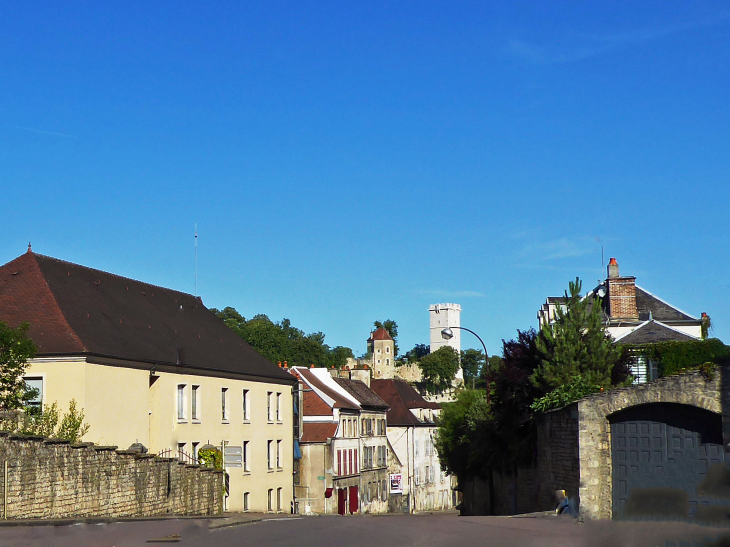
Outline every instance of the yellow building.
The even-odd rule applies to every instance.
[[[230,511],[289,512],[291,508],[294,440],[293,435],[293,389],[298,380],[257,353],[203,305],[201,298],[134,280],[29,252],[0,267],[0,319],[13,327],[27,321],[38,350],[26,373],[26,382],[40,390],[39,403],[56,403],[64,410],[74,398],[91,428],[82,440],[125,448],[139,442],[153,453],[168,453],[194,463],[199,449],[206,445],[224,448],[226,472],[229,476],[229,493],[225,506]]]

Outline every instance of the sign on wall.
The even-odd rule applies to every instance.
[[[403,492],[402,478],[402,474],[389,474],[390,482],[390,494],[402,494]]]

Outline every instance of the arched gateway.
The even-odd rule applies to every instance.
[[[673,403],[650,403],[630,407],[609,416],[613,482],[613,517],[619,519],[630,517],[625,505],[633,489],[670,488],[685,490],[689,497],[689,516],[693,516],[698,505],[708,505],[710,501],[697,495],[697,488],[711,465],[725,460],[722,445],[722,415],[695,406]]]
[[[663,378],[655,382],[609,391],[582,399],[570,405],[577,416],[580,511],[590,518],[622,518],[624,505],[632,488],[659,487],[663,486],[687,489],[691,502],[697,503],[696,488],[709,464],[724,460],[721,379],[719,370],[710,380],[697,372]]]

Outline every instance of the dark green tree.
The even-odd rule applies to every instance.
[[[389,334],[393,340],[394,344],[394,357],[398,357],[399,349],[397,341],[398,333],[398,328],[397,323],[393,320],[388,319],[384,321],[374,321],[374,326],[376,329],[380,328],[384,328]]]
[[[485,357],[482,350],[472,349],[468,349],[461,352],[461,365],[463,372],[465,386],[474,386],[481,370],[485,362]]]
[[[32,339],[28,336],[29,324],[23,323],[15,329],[0,320],[0,410],[15,410],[23,408],[30,400],[37,396],[37,390],[31,390],[27,389],[23,376],[28,366],[27,361],[35,356],[36,346]]]
[[[565,292],[564,305],[556,307],[556,317],[554,323],[543,325],[537,340],[537,347],[543,357],[540,366],[533,375],[535,385],[549,390],[572,382],[576,376],[581,376],[590,384],[608,388],[612,383],[612,374],[614,366],[620,361],[622,354],[621,346],[614,343],[606,332],[601,315],[600,299],[581,298],[581,282],[577,277],[575,282],[569,282],[569,291]]]
[[[329,368],[344,366],[347,358],[353,355],[351,349],[340,346],[332,349],[325,343],[325,335],[321,332],[306,334],[301,330],[291,325],[291,321],[286,318],[277,323],[273,322],[264,314],[255,315],[252,319],[247,320],[233,308],[228,307],[222,310],[211,310],[244,340],[265,357],[273,362],[286,362],[291,366],[308,366],[312,364]]]
[[[409,363],[418,362],[422,358],[430,353],[430,346],[426,344],[416,344],[413,348],[404,355],[404,357]]]
[[[426,390],[430,393],[440,393],[452,387],[452,383],[459,368],[459,362],[457,350],[449,346],[443,346],[434,352],[422,358],[419,363],[423,376],[423,380]]]

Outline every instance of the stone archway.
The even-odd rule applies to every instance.
[[[713,379],[707,379],[696,371],[687,374],[663,378],[655,382],[608,391],[585,398],[577,402],[580,482],[579,491],[581,513],[590,518],[611,518],[613,514],[612,502],[613,494],[612,490],[611,427],[608,419],[610,415],[635,406],[656,403],[674,403],[693,406],[722,415],[721,384],[719,372]]]

